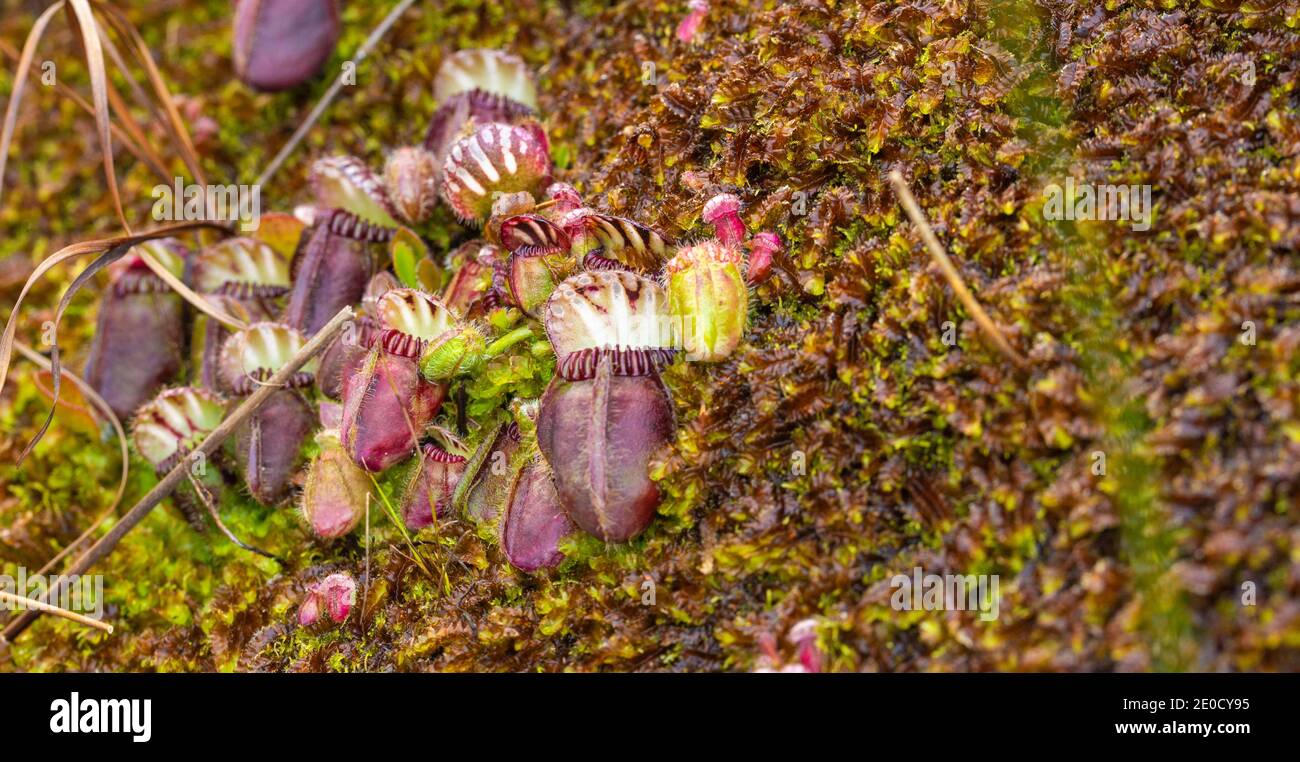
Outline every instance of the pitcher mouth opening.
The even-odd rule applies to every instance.
[[[238,396],[246,396],[252,393],[260,386],[265,385],[276,372],[269,368],[257,368],[232,381],[230,385],[232,393]],[[301,389],[312,385],[314,381],[314,374],[300,371],[291,375],[284,383],[284,388],[295,389]]]
[[[375,310],[379,324],[374,344],[389,354],[414,360],[418,359],[429,344],[455,326],[455,318],[440,300],[422,291],[408,288],[398,288],[387,291],[377,300]]]
[[[658,373],[672,363],[678,350],[667,348],[598,347],[578,350],[568,354],[557,364],[557,374],[565,380],[574,381],[590,380],[595,377],[599,365],[607,356],[610,361],[610,372],[616,376],[646,376]]]

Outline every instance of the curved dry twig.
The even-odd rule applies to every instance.
[[[284,561],[268,551],[259,548],[246,543],[236,536],[223,522],[210,493],[204,485],[200,483],[191,470],[187,470],[186,474],[192,488],[221,533],[231,542],[242,549],[282,563]]]
[[[195,148],[170,92],[143,38],[121,11],[108,4],[89,0],[57,0],[40,15],[29,34],[19,58],[14,89],[7,105],[3,128],[0,132],[0,198],[2,198],[4,169],[16,126],[17,116],[37,46],[55,15],[71,3],[72,15],[80,32],[91,82],[92,97],[89,109],[95,117],[107,185],[124,232],[131,233],[131,227],[126,217],[115,170],[112,141],[115,135],[162,177],[166,177],[162,159],[149,143],[142,128],[108,78],[104,59],[105,45],[138,100],[142,100],[151,117],[159,115],[147,102],[147,98],[95,15],[99,10],[107,23],[130,47],[149,80],[159,103],[164,125],[188,171],[200,185],[206,184]],[[115,112],[124,126],[118,129],[110,117]]]
[[[148,251],[142,250],[139,254],[149,269],[188,302],[205,314],[217,320],[232,330],[238,331],[248,328],[246,321],[216,307],[210,300],[194,291],[163,265]],[[231,234],[229,227],[209,222],[206,227],[219,229]]]
[[[119,541],[181,483],[191,464],[183,458],[100,539],[75,560],[51,586],[46,598],[56,598],[66,586],[70,576],[83,574],[95,563],[113,550]],[[351,307],[344,307],[271,377],[274,383],[284,383],[308,361],[323,351],[355,316]],[[192,452],[210,456],[234,433],[236,428],[259,408],[273,393],[272,389],[263,387],[256,390],[228,415]],[[40,611],[28,611],[9,623],[0,634],[0,639],[12,640],[36,619]]]
[[[3,185],[8,154],[16,126],[18,112],[26,87],[26,80],[32,64],[37,46],[54,15],[60,11],[65,4],[63,0],[59,0],[44,11],[36,20],[23,45],[15,75],[13,89],[8,102],[4,119],[3,128],[0,132],[0,201],[3,197]]]
[[[171,182],[172,176],[163,166],[161,158],[148,146],[139,145],[127,132],[114,123],[110,123],[114,138],[126,148],[128,152],[147,165],[161,179],[166,182]],[[53,86],[58,93],[71,100],[86,113],[93,115],[93,106],[74,90],[62,82],[56,81]],[[21,53],[6,40],[0,40],[0,53],[17,63],[21,61]],[[30,77],[39,78],[39,74],[30,70]]]
[[[130,467],[128,441],[123,425],[104,399],[96,392],[92,386],[77,375],[65,369],[61,369],[61,373],[72,381],[110,423],[118,439],[121,462],[119,483],[109,507],[96,518],[86,530],[36,572],[38,576],[46,573],[93,534],[106,519],[114,514],[125,493]],[[43,369],[52,372],[52,366],[48,359],[20,341],[15,340],[14,348],[27,359]]]
[[[177,146],[179,155],[197,184],[203,185],[207,184],[194,146],[185,123],[146,43],[138,31],[119,10],[109,5],[101,5],[109,23],[119,34],[130,40],[136,58],[144,69],[167,118],[164,122]]]
[[[65,293],[53,326],[52,345],[50,362],[53,375],[53,403],[57,405],[60,380],[57,334],[58,322],[69,298],[93,273],[121,255],[137,244],[198,229],[214,229],[231,233],[229,226],[211,222],[201,221],[179,223],[143,233],[77,243],[60,249],[37,266],[18,295],[0,338],[0,392],[3,391],[14,348],[18,318],[23,301],[36,282],[52,268],[65,261],[92,254],[100,255],[92,267],[82,272]],[[187,293],[194,297],[196,306],[216,319],[240,329],[244,327],[243,322],[227,315],[180,283],[183,296]],[[24,455],[32,448],[46,429],[43,425],[41,432],[29,445]],[[144,257],[146,262],[165,270],[146,253]],[[168,272],[171,281],[180,284],[178,280]]]
[[[124,230],[130,234],[131,229],[126,217],[116,176],[112,151],[111,132],[109,126],[108,83],[98,25],[88,0],[68,0],[71,4],[75,18],[80,29],[90,76],[93,103],[105,173],[110,194],[113,199],[116,211]]]

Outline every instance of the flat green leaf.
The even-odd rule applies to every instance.
[[[405,286],[411,288],[421,288],[418,272],[420,261],[428,259],[428,249],[420,238],[408,228],[401,227],[393,237],[390,246],[394,271],[401,283]]]

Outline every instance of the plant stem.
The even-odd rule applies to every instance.
[[[532,331],[529,326],[525,325],[510,332],[499,338],[487,347],[484,353],[484,358],[492,358],[502,353],[509,348],[523,340],[532,336]]]

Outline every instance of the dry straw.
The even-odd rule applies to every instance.
[[[889,179],[904,209],[913,223],[917,227],[932,258],[938,265],[959,299],[972,317],[996,347],[1000,351],[1018,367],[1024,368],[1028,365],[1027,360],[1014,349],[965,284],[964,280],[938,240],[900,172],[894,170],[889,173]]]

